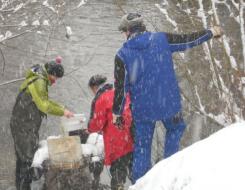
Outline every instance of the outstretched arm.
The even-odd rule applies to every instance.
[[[211,30],[203,30],[201,31],[188,34],[176,34],[166,33],[166,36],[170,46],[170,50],[173,52],[179,51],[183,51],[185,50],[201,44],[206,41],[212,38],[213,36]]]

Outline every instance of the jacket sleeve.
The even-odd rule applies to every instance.
[[[35,103],[39,110],[43,112],[44,113],[59,116],[63,116],[64,114],[64,107],[55,102],[48,99],[48,94],[46,81],[42,79],[40,79],[34,82],[35,83],[30,84],[28,88],[30,92],[34,103]]]
[[[212,38],[213,36],[212,32],[209,30],[203,30],[201,31],[188,34],[177,34],[165,33],[169,44],[170,45],[170,49],[172,52],[183,51],[190,48],[194,47],[201,44],[206,41]]]
[[[98,132],[102,131],[104,127],[108,121],[107,120],[106,113],[107,115],[107,107],[105,101],[105,99],[99,99],[95,101],[95,106],[91,108],[91,117],[88,123],[88,130],[90,133],[94,132]]]
[[[114,83],[115,93],[113,101],[113,113],[117,115],[121,115],[124,109],[126,97],[126,94],[128,90],[128,83],[127,76],[127,72],[125,68],[125,65],[121,59],[116,55],[115,59],[114,76],[115,81]]]

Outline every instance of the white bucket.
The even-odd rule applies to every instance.
[[[70,131],[80,130],[81,129],[85,128],[84,123],[86,120],[85,115],[83,114],[74,114],[74,117],[69,118],[63,117],[61,117],[61,122],[62,130],[64,134],[64,135],[68,135]]]

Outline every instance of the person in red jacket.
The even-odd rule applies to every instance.
[[[90,118],[88,124],[88,132],[101,132],[103,135],[105,151],[105,156],[104,165],[110,165],[111,181],[111,190],[123,190],[125,181],[127,176],[130,176],[132,155],[133,147],[133,139],[131,133],[132,118],[131,113],[129,96],[126,97],[125,107],[123,111],[122,117],[119,121],[118,126],[113,124],[112,111],[114,92],[113,85],[106,83],[107,78],[101,75],[93,75],[90,79],[88,84],[90,88],[95,96],[93,100],[91,105],[91,109]]]

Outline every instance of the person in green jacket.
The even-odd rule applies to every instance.
[[[49,99],[48,94],[48,87],[52,85],[59,78],[63,77],[64,73],[64,69],[61,64],[61,60],[57,59],[53,61],[47,63],[43,66],[40,65],[36,65],[26,72],[26,78],[21,86],[12,112],[12,116],[10,122],[10,127],[14,142],[16,158],[16,190],[31,190],[32,174],[32,170],[31,166],[36,149],[37,151],[39,140],[39,136],[38,132],[41,125],[42,119],[48,114],[59,116],[64,116],[68,118],[73,116],[73,113],[65,108],[65,107]]]

